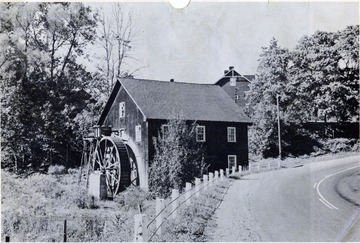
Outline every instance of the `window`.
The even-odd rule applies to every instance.
[[[230,80],[230,86],[236,86],[236,77],[231,77]]]
[[[236,169],[237,163],[237,156],[235,155],[228,155],[228,168],[232,169],[232,168],[234,165]]]
[[[170,128],[170,125],[162,125],[161,127],[162,137],[165,138],[168,136]]]
[[[234,88],[234,99],[236,104],[239,99],[238,90],[238,89],[239,88]]]
[[[119,107],[119,117],[121,118],[125,117],[125,102],[120,102]]]
[[[227,130],[227,138],[228,142],[236,142],[236,128],[234,127],[228,127]]]
[[[137,125],[136,127],[135,125],[135,138],[136,142],[141,142],[141,125]]]
[[[197,126],[196,129],[196,141],[199,142],[205,142],[205,126]]]

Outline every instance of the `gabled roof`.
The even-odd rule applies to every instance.
[[[233,69],[231,69],[226,72],[223,77],[222,77],[214,84],[222,86],[227,82],[228,82],[231,77],[236,77],[237,80],[235,81],[240,82],[247,82],[249,83],[254,79],[255,75],[242,75],[238,73],[238,72]]]
[[[106,106],[101,116],[98,125],[103,123],[113,103],[121,85],[127,92],[147,119],[171,119],[176,115],[180,115],[182,119],[188,120],[209,121],[238,122],[251,123],[250,119],[246,116],[240,107],[236,105],[220,86],[211,84],[202,84],[186,83],[137,79],[124,79],[117,82]]]

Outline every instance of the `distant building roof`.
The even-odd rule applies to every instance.
[[[236,82],[246,82],[250,83],[255,77],[255,75],[242,75],[235,71],[233,66],[230,66],[229,69],[224,71],[224,76],[219,79],[215,84],[218,85],[222,86],[227,82],[228,82],[231,77],[235,77],[236,78]]]
[[[122,84],[147,119],[171,119],[176,115],[180,115],[182,119],[189,120],[216,121],[229,122],[236,122],[251,123],[250,119],[248,118],[240,107],[236,105],[220,86],[211,84],[201,84],[172,82],[138,79],[122,79],[117,82],[100,118],[99,124],[103,123]]]

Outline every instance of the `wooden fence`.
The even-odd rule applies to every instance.
[[[179,208],[185,204],[190,205],[193,200],[193,197],[199,197],[201,192],[209,190],[214,184],[218,183],[219,180],[223,181],[225,177],[228,177],[235,174],[237,168],[233,167],[231,169],[222,170],[208,173],[207,175],[203,175],[202,181],[200,178],[195,178],[194,184],[187,182],[185,187],[182,193],[177,189],[172,189],[171,199],[170,202],[165,205],[165,198],[156,198],[156,213],[155,217],[148,222],[148,218],[146,214],[138,214],[134,216],[134,242],[147,242],[151,241],[155,235],[161,235],[162,231],[162,227],[164,223],[170,218],[174,219],[177,217]],[[150,226],[155,224],[155,229],[150,234]],[[242,167],[238,166],[238,171],[242,171]]]

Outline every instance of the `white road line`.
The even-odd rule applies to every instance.
[[[325,205],[330,208],[332,207],[334,209],[338,210],[338,208],[325,199],[321,193],[319,188],[321,183],[328,178],[333,176],[344,172],[356,168],[360,167],[360,166],[355,166],[350,168],[349,168],[342,171],[327,175],[323,179],[318,182],[316,186],[316,190],[319,196],[320,196],[319,200]]]
[[[334,209],[333,206],[330,205],[326,202],[320,198],[319,199],[324,205],[332,210]]]
[[[315,183],[313,187],[314,189],[316,187],[317,183]]]

